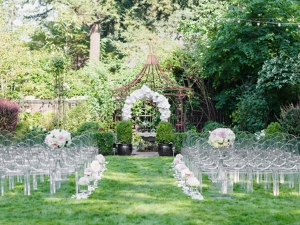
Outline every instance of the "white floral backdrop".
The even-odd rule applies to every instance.
[[[152,91],[149,87],[144,84],[141,89],[136,90],[133,92],[126,98],[125,103],[122,110],[122,114],[123,120],[128,120],[132,118],[132,109],[133,105],[137,100],[144,99],[151,99],[157,106],[161,115],[160,117],[161,121],[165,121],[167,122],[171,114],[170,109],[170,105],[167,98],[157,92]]]

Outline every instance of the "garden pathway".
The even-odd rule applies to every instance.
[[[138,150],[134,147],[133,146],[132,156],[136,156],[147,157],[154,157],[159,156],[158,153],[159,152],[142,152],[136,151]]]

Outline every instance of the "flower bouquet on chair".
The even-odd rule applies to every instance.
[[[56,148],[60,148],[69,146],[72,142],[71,139],[71,135],[69,132],[62,129],[54,129],[47,135],[45,139],[45,143],[51,148],[55,149]]]
[[[210,132],[210,137],[209,135],[208,143],[215,148],[218,149],[218,157],[216,160],[216,166],[217,164],[216,172],[217,176],[214,178],[212,178],[212,182],[216,185],[221,194],[226,194],[231,191],[230,189],[232,188],[231,181],[227,176],[227,171],[223,161],[226,158],[222,157],[224,156],[224,152],[221,153],[221,148],[228,148],[233,146],[235,138],[235,134],[234,133],[231,129],[227,128],[218,128]]]
[[[235,138],[235,134],[234,133],[231,129],[227,128],[218,128],[210,132],[210,134],[209,138],[208,143],[215,148],[228,147],[232,147],[234,143]]]

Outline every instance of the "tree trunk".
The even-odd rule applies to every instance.
[[[95,22],[97,23],[93,23],[90,27],[90,33],[89,31],[90,37],[90,60],[99,61],[100,59],[100,22]]]

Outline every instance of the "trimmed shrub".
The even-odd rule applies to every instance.
[[[129,120],[118,121],[116,128],[117,136],[117,140],[119,143],[130,144],[132,143],[132,122]]]
[[[265,129],[266,133],[267,134],[273,134],[279,132],[281,132],[281,126],[279,122],[271,122],[268,126],[266,130]]]
[[[82,132],[80,133],[84,132],[89,131],[95,132],[99,130],[99,124],[96,122],[86,122],[82,124],[77,130],[77,132]]]
[[[216,129],[217,128],[223,128],[224,126],[223,124],[213,121],[208,121],[204,124],[203,131],[205,132],[212,131]]]
[[[71,137],[73,138],[77,136],[80,136],[81,134],[81,132],[74,131],[76,132],[71,132]]]
[[[114,134],[111,132],[95,132],[95,136],[97,140],[98,151],[99,153],[104,155],[108,155],[112,154],[112,151],[114,139]]]
[[[213,121],[210,120],[205,123],[203,128],[203,132],[201,132],[200,131],[199,136],[203,138],[208,138],[210,134],[209,131],[212,131],[218,128],[223,128],[224,126],[223,124]]]
[[[162,121],[160,122],[159,122],[156,133],[156,141],[157,143],[168,144],[172,142],[174,142],[174,136],[172,124],[168,122]]]
[[[0,124],[0,131],[4,131],[4,130],[12,132],[15,130],[18,120],[18,116],[20,109],[18,105],[9,101],[5,100],[1,99],[3,100],[0,100],[0,119],[1,117]]]

